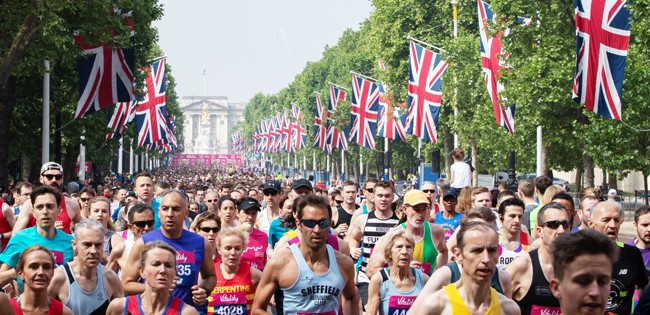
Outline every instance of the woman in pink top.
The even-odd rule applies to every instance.
[[[242,256],[242,260],[250,264],[250,266],[263,271],[267,259],[268,235],[260,230],[253,227],[257,218],[258,212],[262,210],[258,201],[251,197],[244,197],[239,202],[237,206],[237,217],[242,229],[249,233],[248,242]]]

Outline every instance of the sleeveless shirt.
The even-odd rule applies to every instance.
[[[525,296],[519,301],[515,301],[519,306],[521,308],[522,314],[558,314],[560,311],[560,302],[551,294],[550,285],[543,273],[540,262],[538,250],[534,250],[529,252],[533,269],[531,284]]]
[[[443,227],[444,231],[444,236],[446,241],[449,239],[459,225],[463,214],[459,212],[454,215],[451,219],[447,219],[443,217],[443,212],[436,213],[434,223]]]
[[[385,268],[380,270],[381,279],[382,279],[380,290],[380,303],[379,314],[381,315],[402,314],[409,310],[418,295],[424,286],[423,272],[411,266],[411,270],[416,278],[412,289],[406,292],[400,291],[396,288],[390,277],[390,268]]]
[[[283,292],[283,309],[285,315],[307,314],[330,315],[335,315],[340,314],[341,298],[341,293],[345,285],[338,266],[334,250],[328,244],[326,246],[329,262],[329,270],[323,274],[316,274],[310,269],[296,244],[288,246],[289,247],[298,266],[298,274],[295,282],[290,287],[281,289]]]
[[[65,304],[68,307],[72,310],[74,314],[87,315],[96,315],[105,314],[110,301],[104,285],[104,278],[102,272],[101,266],[96,266],[97,278],[97,283],[94,291],[90,292],[84,291],[79,285],[69,263],[63,264],[69,286],[68,299]]]
[[[379,219],[376,215],[376,210],[368,213],[366,222],[363,233],[362,242],[364,244],[362,250],[362,261],[359,267],[357,283],[369,283],[369,279],[366,274],[366,268],[371,254],[377,241],[384,235],[399,223],[399,219],[393,212],[391,217],[387,219]]]
[[[450,283],[454,283],[458,281],[460,279],[461,275],[461,274],[460,270],[456,261],[454,261],[447,264],[447,267],[449,267],[451,271],[451,276]],[[501,294],[505,294],[500,282],[499,277],[499,272],[498,268],[497,268],[492,278],[491,283],[491,287]]]
[[[197,284],[201,266],[203,262],[205,254],[204,237],[183,229],[181,237],[175,239],[171,239],[164,236],[160,228],[142,235],[143,243],[145,244],[155,240],[160,240],[172,246],[177,252],[176,263],[177,271],[177,275],[180,279],[171,295],[181,299],[186,303],[196,308],[203,307],[204,310],[206,305],[200,306],[195,305],[193,301],[191,287]]]
[[[427,274],[431,275],[435,269],[438,253],[433,241],[430,228],[430,223],[425,221],[423,224],[424,228],[422,241],[421,240],[414,245],[413,259],[421,263],[421,271]],[[407,228],[404,222],[400,226],[405,229]]]
[[[290,244],[288,245],[297,244],[301,241],[300,240],[297,233],[293,230],[290,230],[285,233],[289,238],[288,243]],[[338,238],[334,235],[332,234],[328,234],[327,243],[329,245],[335,250],[339,250]]]
[[[0,199],[0,233],[4,233],[12,231],[12,228],[8,223],[2,211],[2,207],[5,203],[4,200]],[[9,241],[9,238],[2,238],[0,251],[6,247]]]
[[[225,279],[221,270],[221,257],[214,263],[217,276],[217,282],[215,287],[208,298],[208,306],[207,311],[209,315],[234,314],[242,314],[246,313],[250,314],[256,288],[252,287],[251,276],[251,267],[247,264],[241,264],[233,279]]]
[[[457,315],[472,315],[469,311],[467,307],[461,297],[456,287],[453,283],[443,287],[448,296],[452,309],[452,314]],[[486,313],[486,315],[500,315],[501,311],[498,296],[495,289],[490,288],[490,304]]]
[[[50,299],[50,309],[49,309],[47,314],[50,315],[61,315],[63,311],[63,304],[59,301],[52,298],[48,298]],[[10,299],[14,312],[17,315],[23,315],[23,313],[20,307],[20,304],[19,297],[11,299]]]
[[[136,296],[127,296],[125,304],[124,315],[145,315],[141,307],[141,294]],[[181,299],[172,297],[169,302],[167,306],[161,315],[180,315],[182,310],[184,306],[184,303]]]

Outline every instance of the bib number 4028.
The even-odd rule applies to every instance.
[[[242,305],[226,305],[222,306],[219,306],[218,310],[214,313],[216,314],[221,315],[242,315],[246,312],[246,307]]]

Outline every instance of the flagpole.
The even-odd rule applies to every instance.
[[[384,139],[384,180],[388,181],[391,177],[391,166],[389,162],[389,140],[386,136]]]
[[[440,52],[444,52],[447,53],[447,51],[441,48],[431,44],[425,42],[417,39],[408,34],[407,39],[418,43],[428,47],[436,50]]]
[[[339,88],[341,89],[349,92],[350,91],[349,89],[336,84],[331,82],[328,82],[329,84]]]
[[[359,167],[360,167],[357,181],[359,182],[357,183],[361,185],[363,180],[363,155],[360,148],[359,153]]]
[[[379,81],[377,79],[367,76],[357,72],[351,70],[350,73],[358,76],[371,81],[375,81],[373,82],[376,83]]]
[[[542,126],[537,126],[537,134],[536,155],[536,160],[537,158],[536,165],[536,176],[541,176],[542,170]]]
[[[423,178],[423,163],[421,157],[422,139],[420,138],[418,138],[418,172],[419,174],[418,178],[419,178],[418,182],[418,186],[417,188],[421,187],[421,185]]]
[[[79,164],[79,180],[81,181],[85,181],[86,177],[85,176],[85,148],[83,144],[80,144]],[[81,140],[83,141],[85,136],[81,136]]]
[[[316,179],[316,159],[315,152],[312,152],[312,171],[314,178],[315,181]]]
[[[121,174],[123,170],[123,147],[124,149],[123,142],[123,137],[121,137],[119,141],[120,146],[119,147],[118,162],[118,166],[117,170],[118,174]]]
[[[329,186],[330,184],[330,156],[331,155],[327,154],[326,159],[326,165],[327,175],[325,179],[327,185]]]
[[[43,79],[43,97],[42,120],[42,164],[49,162],[49,146],[50,124],[50,69],[49,60],[45,59],[44,64],[45,69]]]
[[[132,139],[130,144],[129,159],[129,174],[133,174],[134,170],[133,164],[134,162],[134,156]]]
[[[341,149],[341,174],[340,178],[343,180],[345,180],[345,159],[344,161],[345,150]]]
[[[458,10],[457,8],[458,4],[458,0],[451,0],[451,4],[453,5],[453,26],[454,38],[458,38]],[[456,121],[458,117],[457,91],[457,79],[456,72],[454,72],[454,117]],[[457,148],[459,144],[458,135],[455,131],[454,136],[454,148]]]

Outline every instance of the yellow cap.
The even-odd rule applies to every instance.
[[[404,196],[404,204],[407,205],[414,206],[420,204],[430,204],[430,201],[425,194],[425,193],[420,190],[409,190]]]

